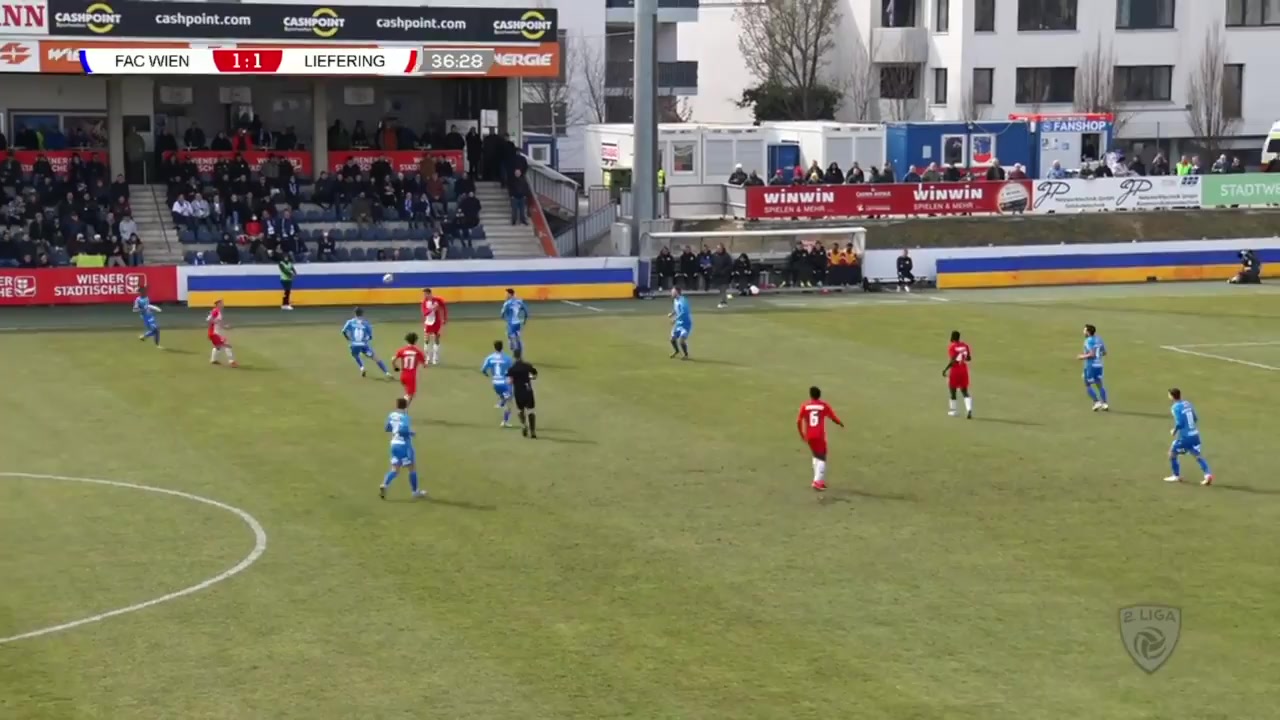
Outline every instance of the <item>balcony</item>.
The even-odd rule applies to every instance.
[[[697,22],[699,18],[699,8],[700,0],[658,0],[658,22],[663,23]],[[635,0],[605,0],[606,10],[606,22],[610,24],[634,24],[634,10]]]
[[[675,61],[663,62],[659,61],[658,66],[658,94],[666,96],[673,95],[696,95],[698,90],[698,61]],[[606,70],[605,85],[609,95],[621,95],[630,94],[634,87],[634,64],[629,61],[606,62]]]
[[[872,62],[880,64],[916,64],[928,62],[928,31],[922,27],[879,27],[872,30]]]

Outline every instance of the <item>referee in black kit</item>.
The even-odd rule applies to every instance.
[[[522,350],[515,350],[513,354],[515,361],[508,371],[507,376],[513,388],[513,393],[519,418],[522,425],[522,435],[532,439],[536,439],[536,406],[533,385],[533,381],[537,379],[538,375],[536,368],[522,359]]]

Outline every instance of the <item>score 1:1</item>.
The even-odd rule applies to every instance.
[[[252,50],[244,49],[213,49],[213,55],[214,63],[218,71],[224,73],[273,73],[278,71],[282,63],[284,50],[278,49]]]

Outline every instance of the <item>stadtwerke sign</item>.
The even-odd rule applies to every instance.
[[[551,9],[465,7],[378,7],[347,5],[300,5],[199,2],[161,3],[143,0],[48,0],[48,33],[54,37],[282,40],[305,41],[371,41],[434,44],[507,44],[556,40],[557,12]]]

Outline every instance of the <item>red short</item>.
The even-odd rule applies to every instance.
[[[214,348],[221,348],[227,345],[225,338],[222,336],[211,332],[208,337]]]
[[[424,323],[424,333],[427,335],[434,335],[439,336],[442,330],[443,323],[439,322],[428,324]]]
[[[948,386],[950,390],[968,390],[970,382],[968,372],[958,373],[953,369],[948,375]]]
[[[815,457],[825,458],[827,451],[827,442],[824,436],[823,438],[808,438],[807,443],[812,452]]]
[[[416,395],[417,378],[416,374],[402,374],[400,380],[407,396],[412,397]]]

